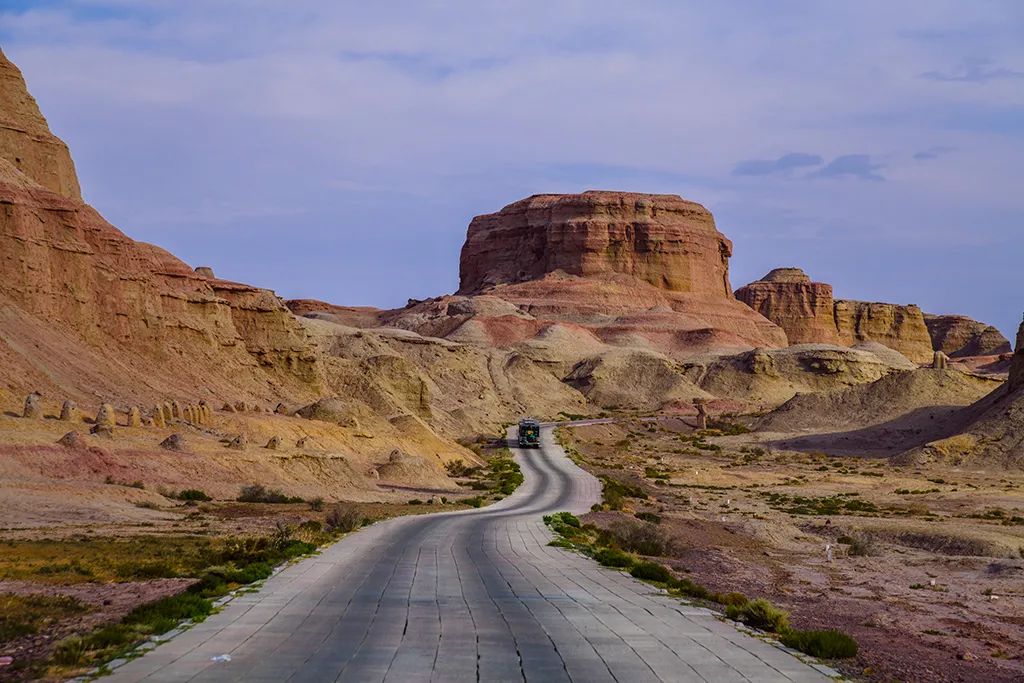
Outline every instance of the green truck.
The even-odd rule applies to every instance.
[[[541,425],[536,419],[530,418],[525,418],[518,423],[518,446],[521,448],[540,448],[540,437]]]

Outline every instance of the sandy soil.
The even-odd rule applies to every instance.
[[[1024,476],[1019,472],[934,468],[896,468],[882,458],[836,457],[766,447],[758,434],[696,438],[689,418],[665,418],[565,430],[582,463],[592,471],[642,485],[653,497],[646,502],[627,497],[626,512],[651,511],[663,515],[662,527],[681,541],[669,564],[717,592],[740,591],[751,597],[766,597],[789,611],[798,628],[838,628],[852,635],[862,647],[857,659],[840,665],[848,674],[879,681],[1018,681],[1024,679]],[[600,524],[624,512],[591,515]]]

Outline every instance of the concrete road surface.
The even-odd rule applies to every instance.
[[[373,525],[270,578],[259,592],[236,597],[219,613],[113,672],[117,681],[285,681],[308,682],[331,681],[629,681],[827,681],[826,675],[774,646],[741,633],[706,610],[685,605],[620,572],[604,568],[578,554],[547,546],[551,537],[540,516],[553,511],[586,512],[600,497],[600,483],[566,458],[548,426],[543,430],[541,450],[514,451],[526,478],[515,494],[488,508],[395,519]]]

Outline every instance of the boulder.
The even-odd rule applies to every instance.
[[[247,437],[243,434],[239,434],[230,441],[228,448],[236,450],[245,450],[247,447]]]
[[[43,410],[41,402],[41,396],[37,393],[33,392],[27,396],[24,402],[23,412],[22,416],[25,418],[34,419],[39,419],[43,417]]]
[[[94,421],[95,425],[99,426],[112,428],[116,426],[116,413],[112,405],[108,403],[105,403],[101,405]]]
[[[199,276],[208,279],[214,279],[215,275],[213,269],[207,266],[197,266],[193,271]]]
[[[818,343],[837,344],[839,339],[834,313],[834,300],[832,286],[821,282],[813,282],[800,268],[778,268],[770,272],[760,280],[748,284],[736,291],[736,298],[784,329],[791,344]]]
[[[81,414],[74,401],[70,400],[64,400],[60,415],[60,421],[66,421],[77,422],[81,420]]]
[[[965,316],[953,315],[938,315],[924,314],[925,321],[934,349],[942,352],[952,358],[978,356],[1000,355],[1012,351],[1010,343],[996,328]]]
[[[57,443],[69,449],[81,449],[86,447],[85,437],[80,433],[76,431],[70,431],[60,438]]]
[[[225,402],[221,409],[223,412],[234,413],[238,412],[237,408],[233,404]]]
[[[275,435],[270,438],[266,444],[265,448],[271,450],[280,450],[282,443],[280,437]]]
[[[187,446],[185,438],[180,433],[175,433],[170,435],[160,443],[160,447],[170,451],[183,452],[187,450]]]
[[[106,423],[97,423],[91,427],[90,434],[107,439],[112,439],[114,432],[114,426]]]

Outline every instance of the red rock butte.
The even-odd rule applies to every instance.
[[[460,294],[476,294],[492,286],[534,280],[556,271],[583,277],[612,273],[624,274],[669,291],[732,297],[728,277],[728,260],[732,253],[732,243],[716,229],[712,214],[699,204],[671,195],[600,191],[588,191],[581,194],[539,194],[510,204],[498,212],[475,217],[469,227],[460,262]]]

